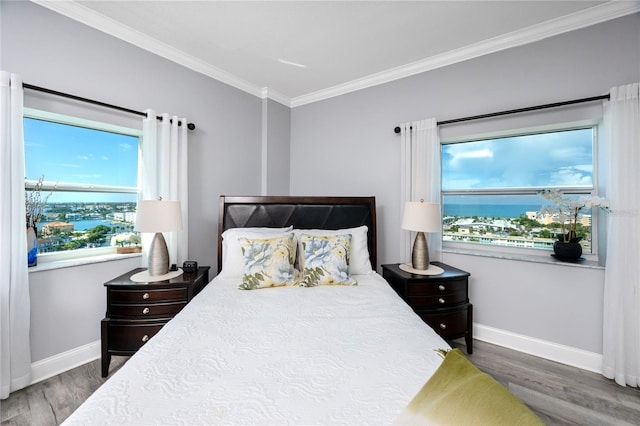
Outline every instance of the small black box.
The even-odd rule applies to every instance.
[[[182,268],[184,273],[190,273],[197,272],[198,268],[197,262],[195,261],[185,261],[183,262],[183,266]]]

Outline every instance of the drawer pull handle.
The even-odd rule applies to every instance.
[[[441,324],[440,322],[439,327],[444,330],[445,328],[446,330],[446,324],[442,323]]]
[[[147,342],[149,340],[149,336],[145,334],[142,338],[142,340],[141,338],[142,342]]]
[[[441,291],[443,291],[447,288],[443,285],[441,283],[438,287],[438,289]]]
[[[148,292],[145,292],[142,296],[143,299],[149,299],[150,296]]]
[[[148,314],[150,311],[151,310],[147,307],[145,307],[142,311],[143,314]]]
[[[442,304],[446,303],[445,299],[441,298],[439,298],[438,301],[441,305]]]

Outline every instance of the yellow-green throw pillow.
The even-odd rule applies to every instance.
[[[302,280],[298,282],[299,286],[310,287],[322,285],[357,285],[357,283],[350,275],[348,271],[351,240],[351,234],[319,236],[303,234],[299,236],[303,252],[303,262],[300,266],[303,274]]]
[[[467,425],[510,426],[545,425],[522,401],[487,374],[480,371],[468,361],[458,348],[448,351],[442,364],[396,420],[395,425]]]
[[[292,233],[290,235],[264,239],[239,238],[239,242],[242,250],[244,261],[244,272],[242,284],[238,288],[247,290],[279,286],[292,285],[295,283],[294,265],[295,251],[295,246]]]

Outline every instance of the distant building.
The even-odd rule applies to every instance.
[[[526,214],[527,219],[532,220],[538,220],[538,212],[532,211],[528,211],[524,213]]]
[[[135,221],[136,216],[136,212],[115,212],[107,215],[107,217],[109,217],[115,220],[134,223]]]
[[[72,223],[57,221],[53,222],[47,224],[43,226],[42,231],[43,235],[48,235],[52,234],[54,230],[67,231],[74,231],[74,226]]]

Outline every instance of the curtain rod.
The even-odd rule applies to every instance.
[[[146,117],[147,113],[134,110],[98,101],[49,89],[32,85],[31,84],[23,83],[23,88],[42,92],[79,101],[96,105],[128,113]],[[196,127],[194,123],[188,123],[186,127],[190,130],[194,130]],[[162,122],[162,117],[160,116],[155,117]],[[179,121],[178,126],[182,125]]]
[[[575,104],[595,101],[600,100],[610,99],[610,94],[604,95],[567,101],[565,101],[516,109],[484,114],[448,120],[436,122],[439,126],[444,125],[480,119],[525,112],[551,108]],[[401,132],[401,128],[398,126],[394,128],[394,132],[397,134]]]

